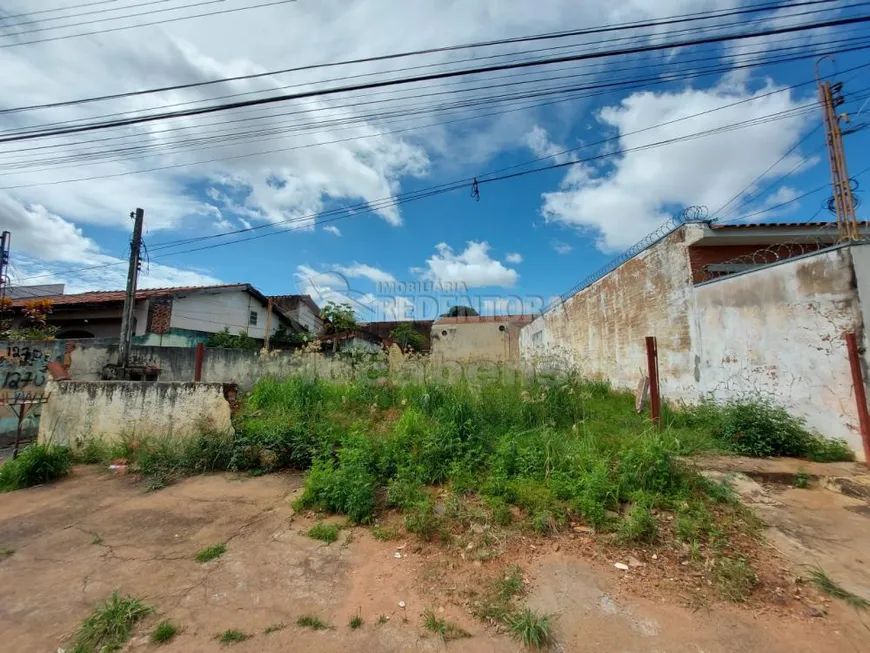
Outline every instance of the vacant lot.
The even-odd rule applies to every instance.
[[[302,475],[276,474],[255,478],[231,474],[192,477],[152,493],[130,476],[112,476],[102,467],[75,467],[71,476],[57,483],[2,495],[0,502],[0,576],[3,580],[0,607],[4,650],[18,652],[70,650],[71,637],[98,601],[106,600],[114,590],[140,598],[156,611],[138,624],[126,651],[317,651],[519,651],[522,647],[492,623],[472,616],[487,585],[517,563],[522,569],[523,589],[517,604],[554,614],[554,636],[564,651],[868,651],[863,615],[835,601],[829,603],[827,617],[809,617],[808,606],[825,606],[808,586],[793,584],[795,570],[768,550],[754,563],[784,582],[743,606],[730,604],[705,591],[688,565],[664,548],[635,548],[641,566],[619,572],[613,562],[630,562],[624,550],[607,546],[580,527],[546,537],[531,532],[502,543],[496,556],[476,556],[476,547],[427,543],[401,533],[398,540],[376,541],[370,527],[348,526],[342,517],[325,520],[343,527],[330,545],[306,535],[317,520],[310,513],[295,514],[290,503],[301,494]],[[424,627],[423,612],[470,635],[445,642]],[[167,618],[179,626],[178,635],[160,646],[148,638],[155,624]],[[239,643],[223,644],[215,638],[229,629],[252,637]],[[328,628],[319,631],[296,624],[303,615],[321,620]],[[199,563],[197,554],[211,548],[212,559]],[[355,630],[348,625],[356,615],[363,621]]]

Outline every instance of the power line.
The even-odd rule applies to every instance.
[[[48,13],[51,13],[61,11],[66,11],[72,9],[84,8],[92,6],[110,4],[118,2],[120,0],[98,0],[98,1],[60,7],[49,9],[45,9],[32,12],[27,12],[19,14],[4,16],[0,17],[0,20],[6,20],[14,18],[26,17]]]
[[[699,21],[778,9],[783,7],[776,3],[759,5],[750,5],[739,10],[724,12],[699,12],[695,14],[675,15],[664,19],[641,22],[632,22],[606,26],[536,34],[527,36],[460,44],[333,62],[305,65],[259,73],[226,77],[217,79],[93,97],[45,104],[3,109],[0,113],[18,112],[28,110],[63,107],[77,104],[104,101],[200,87],[230,82],[255,79],[324,68],[336,67],[385,61],[462,50],[564,38],[650,27],[658,27],[671,24]],[[789,8],[833,3],[840,0],[807,0],[789,5]],[[701,29],[716,28],[715,24]],[[861,6],[867,3],[860,3],[849,7]]]
[[[163,4],[173,0],[148,0],[147,2],[106,9],[94,10],[63,16],[52,17],[10,24],[0,24],[0,29],[4,29],[33,24],[42,24],[46,22],[80,17],[80,16],[100,14],[127,9],[131,9],[158,4]],[[10,34],[0,34],[0,37],[5,36],[16,36],[38,31],[46,31],[44,28],[23,32],[14,32]],[[75,25],[60,25],[48,29],[59,29],[73,26]],[[118,16],[113,18],[103,19],[106,20],[116,20],[131,16]],[[0,21],[4,21],[8,18],[0,18]],[[134,16],[143,14],[133,14]],[[177,7],[180,9],[185,7]]]
[[[295,2],[298,0],[273,0],[269,2],[249,6],[215,11],[170,18],[154,21],[110,28],[88,32],[82,32],[74,34],[50,37],[0,45],[0,49],[62,40],[84,36],[91,36],[106,33],[169,23],[198,18],[209,17],[254,9],[276,6]],[[216,2],[224,0],[213,0]],[[211,4],[207,2],[202,4]]]
[[[750,33],[723,35],[685,40],[673,43],[663,43],[606,51],[558,57],[535,61],[521,61],[454,71],[449,71],[411,77],[378,81],[341,87],[337,87],[247,100],[179,111],[90,124],[51,131],[33,132],[2,138],[0,143],[15,142],[45,137],[87,132],[144,123],[173,118],[201,115],[233,109],[315,97],[321,97],[361,90],[385,87],[471,75],[600,58],[633,54],[752,38],[867,22],[870,21],[870,16],[858,16],[805,25],[766,29]]]
[[[206,250],[258,239],[300,229],[310,229],[314,226],[364,214],[368,214],[410,202],[468,187],[467,179],[400,195],[358,205],[354,207],[342,207],[310,216],[302,216],[262,227],[293,223],[297,225],[276,231],[245,238],[160,254],[152,258],[160,258]],[[791,109],[750,120],[663,141],[604,153],[581,160],[554,164],[534,169],[480,179],[479,184],[497,182],[603,159],[636,151],[640,151],[715,134],[724,133],[734,129],[763,124],[775,120],[796,117],[795,110]],[[120,261],[80,269],[31,277],[29,279],[58,274],[70,274],[124,264]],[[219,236],[214,235],[201,237],[189,243],[201,241]],[[317,220],[317,217],[332,215],[327,219]]]
[[[186,141],[137,145],[111,150],[74,150],[68,154],[49,158],[34,158],[0,162],[0,170],[7,167],[12,172],[0,172],[0,176],[20,174],[21,169],[42,165],[48,166],[34,171],[74,167],[78,161],[127,161],[154,156],[150,152],[180,150],[190,151],[225,147],[229,142],[243,140],[247,143],[271,140],[271,136],[292,132],[316,131],[323,127],[335,129],[351,129],[358,123],[366,123],[373,119],[390,124],[397,120],[385,120],[392,117],[404,122],[416,115],[452,111],[494,103],[519,106],[440,122],[436,126],[461,122],[574,100],[584,97],[596,96],[601,93],[571,94],[591,87],[569,86],[523,94],[493,97],[433,106],[427,103],[416,107],[404,107],[396,111],[328,120],[323,122],[278,124],[245,132],[219,131],[209,134],[195,134]],[[734,65],[716,69],[695,69],[691,75],[673,73],[667,77],[659,75],[651,78],[619,80],[605,85],[627,90],[632,87],[646,86],[733,70]],[[419,130],[433,125],[413,125],[406,128],[390,130],[346,138],[296,145],[280,150],[287,151]],[[549,102],[529,102],[553,94],[566,96]],[[200,162],[192,162],[178,165],[193,165]],[[255,156],[260,152],[239,156]],[[138,157],[127,155],[142,154]]]

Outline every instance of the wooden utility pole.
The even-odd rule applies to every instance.
[[[840,242],[860,240],[860,233],[856,219],[853,193],[847,167],[840,126],[840,119],[847,116],[837,115],[837,108],[845,102],[842,92],[843,84],[818,80],[819,98],[823,114],[832,180],[833,200],[837,219]]]
[[[141,241],[144,218],[144,210],[138,207],[131,215],[134,221],[125,298],[123,310],[118,358],[118,368],[123,369],[128,367],[132,333],[133,311],[135,305],[135,298],[140,260]]]

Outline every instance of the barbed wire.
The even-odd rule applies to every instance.
[[[545,309],[546,311],[563,302],[602,278],[632,258],[659,241],[665,238],[687,223],[699,223],[706,222],[708,217],[708,209],[704,206],[690,206],[670,218],[664,223],[601,268],[590,274],[569,290],[558,297]]]

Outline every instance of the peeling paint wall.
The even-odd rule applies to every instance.
[[[493,321],[460,323],[435,321],[431,329],[431,355],[438,361],[488,361],[496,363],[519,361],[519,343],[520,325],[506,321],[502,322]]]
[[[698,391],[695,377],[694,326],[691,319],[693,308],[692,275],[686,247],[701,234],[697,227],[687,225],[669,235],[604,277],[541,316],[522,329],[520,336],[520,353],[524,363],[529,364],[539,357],[560,361],[577,369],[587,376],[606,378],[616,387],[633,389],[646,369],[645,336],[656,336],[658,345],[662,393],[671,400],[697,401]]]
[[[63,381],[49,383],[47,390],[52,394],[44,407],[39,426],[39,440],[77,446],[90,436],[112,441],[127,436],[169,436],[183,438],[198,434],[204,430],[220,433],[231,433],[230,406],[224,397],[222,384],[186,383],[149,383],[121,381]]]
[[[863,320],[852,267],[852,249],[860,249],[862,257],[868,248],[840,248],[820,254],[806,256],[698,286],[695,290],[697,306],[696,318],[700,335],[700,372],[699,387],[704,394],[718,400],[769,399],[806,420],[809,425],[827,436],[845,439],[858,455],[863,453],[848,355],[843,337],[845,331],[862,329]]]

